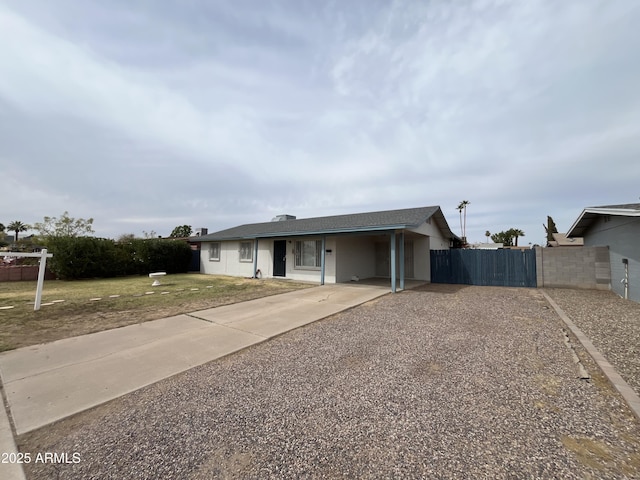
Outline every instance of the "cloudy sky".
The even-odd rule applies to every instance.
[[[0,222],[33,223],[68,211],[72,217],[93,218],[96,236],[110,237],[154,231],[165,236],[176,226],[208,227],[210,232],[244,223],[267,221],[281,212],[306,217],[434,205],[441,206],[453,231],[460,234],[458,202],[468,199],[467,236],[470,241],[485,241],[484,233],[518,227],[527,233],[520,243],[543,243],[546,215],[553,216],[560,231],[566,231],[586,206],[639,202],[640,183],[640,3],[636,0],[514,1],[322,0],[109,0],[0,0]]]

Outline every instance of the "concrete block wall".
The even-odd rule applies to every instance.
[[[538,287],[562,287],[607,290],[611,289],[611,276],[608,247],[599,247],[570,247],[536,248],[536,259],[537,281]]]

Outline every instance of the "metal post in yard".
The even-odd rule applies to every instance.
[[[325,259],[326,249],[325,251],[326,245],[326,235],[325,237],[323,234],[321,243],[322,247],[321,254],[321,280],[320,284],[323,285],[325,284]]]
[[[404,247],[404,231],[401,231],[399,237],[399,258],[400,266],[399,264],[400,282],[400,289],[404,291],[405,285],[405,262],[404,258],[405,254]]]
[[[42,249],[39,263],[39,267],[37,285],[35,301],[34,306],[34,311],[40,310],[42,296],[43,286],[46,267],[47,249]]]
[[[390,238],[390,255],[391,277],[391,291],[396,294],[396,231],[392,231]]]
[[[258,243],[259,241],[257,237],[254,242],[254,252],[253,273],[253,279],[257,278],[257,270],[258,250]]]
[[[17,257],[21,257],[40,258],[35,302],[34,303],[34,310],[36,311],[40,309],[44,279],[46,268],[46,259],[54,256],[51,254],[47,253],[47,249],[42,249],[40,253],[7,252],[2,252],[2,256]]]

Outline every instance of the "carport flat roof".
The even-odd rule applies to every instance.
[[[292,236],[369,232],[374,231],[385,231],[418,227],[431,218],[433,218],[443,233],[451,238],[458,238],[451,231],[439,206],[424,207],[403,209],[330,216],[301,219],[293,219],[242,225],[199,237],[191,237],[190,240],[198,242]]]

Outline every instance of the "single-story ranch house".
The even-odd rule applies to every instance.
[[[610,263],[611,279],[611,289],[619,295],[640,303],[640,203],[612,205],[585,208],[578,218],[567,232],[567,238],[584,237],[584,246],[608,246]]]
[[[450,229],[439,206],[426,207],[301,219],[288,215],[280,215],[270,222],[243,225],[189,239],[201,244],[200,272],[204,273],[247,277],[286,278],[295,280],[334,283],[377,277],[390,279],[392,291],[396,291],[396,278],[402,288],[406,279],[430,281],[430,250],[448,249],[461,241]]]

